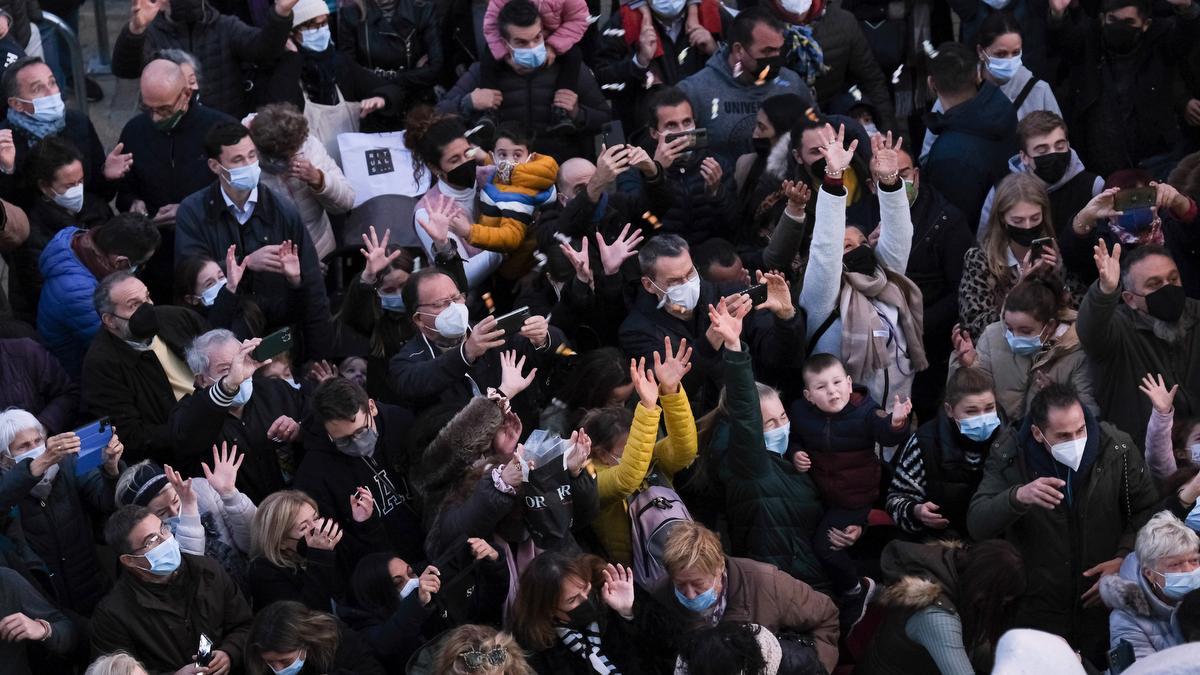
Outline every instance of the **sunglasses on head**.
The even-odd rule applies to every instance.
[[[473,672],[484,668],[490,666],[494,667],[503,665],[507,657],[507,651],[505,647],[498,646],[486,651],[482,651],[476,648],[459,653],[458,657],[464,661],[468,671]]]

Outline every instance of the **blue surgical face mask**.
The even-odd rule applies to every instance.
[[[381,292],[377,292],[382,308],[387,311],[396,312],[404,312],[406,308],[401,293],[385,294]]]
[[[1146,208],[1131,209],[1124,212],[1116,218],[1116,223],[1119,228],[1127,232],[1136,234],[1141,232],[1150,226],[1153,222],[1156,216],[1156,209],[1152,207],[1144,207]]]
[[[1200,587],[1200,567],[1191,572],[1171,573],[1155,572],[1164,579],[1162,593],[1172,600],[1179,600],[1192,591]]]
[[[60,93],[55,93],[46,96],[40,97],[31,100],[21,99],[17,99],[23,102],[29,103],[34,107],[34,112],[28,116],[40,122],[47,123],[53,123],[62,119],[65,115],[65,104]]]
[[[1200,532],[1200,501],[1198,501],[1189,513],[1185,520],[1187,526],[1196,531]]]
[[[231,403],[231,407],[242,407],[249,401],[253,393],[253,383],[252,379],[248,378],[241,383],[238,393],[234,397]]]
[[[1011,350],[1014,354],[1027,356],[1037,353],[1043,346],[1042,340],[1040,335],[1026,336],[1018,336],[1014,334],[1006,328],[1005,333],[1005,338]]]
[[[254,189],[258,184],[260,176],[260,167],[257,161],[253,163],[243,166],[230,169],[222,168],[228,175],[228,181],[231,186],[236,189],[246,191]]]
[[[514,65],[531,70],[542,67],[546,62],[547,58],[547,54],[545,42],[543,40],[538,46],[531,48],[521,48],[511,47]]]
[[[301,31],[301,45],[304,49],[315,52],[323,52],[327,49],[331,42],[331,33],[328,24],[317,28]]]
[[[712,607],[716,602],[718,597],[715,583],[713,587],[691,599],[688,598],[677,589],[673,587],[676,599],[687,609],[693,612],[700,613],[705,611]]]
[[[997,79],[1006,82],[1012,79],[1022,66],[1022,56],[1020,54],[1007,58],[987,57],[987,70]]]
[[[653,12],[661,18],[668,20],[675,20],[682,14],[687,0],[650,0],[650,6]]]
[[[305,665],[305,658],[306,654],[302,652],[292,664],[280,670],[276,670],[272,668],[272,672],[276,675],[296,675],[301,672]]]
[[[790,422],[772,430],[764,431],[763,436],[765,445],[767,450],[773,453],[781,456],[786,452],[788,445],[790,430]]]
[[[1000,425],[999,416],[994,412],[993,412],[957,420],[960,432],[964,436],[973,441],[980,442],[987,440]]]
[[[158,576],[167,576],[176,571],[181,563],[181,553],[177,539],[172,536],[142,555],[151,565],[149,572]]]
[[[220,292],[220,290],[226,286],[227,280],[223,278],[219,280],[211,286],[203,291],[201,295],[201,301],[203,306],[210,307],[213,305]]]

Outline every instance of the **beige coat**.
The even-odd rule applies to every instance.
[[[296,178],[285,178],[264,171],[261,175],[261,182],[296,208],[304,225],[310,236],[319,257],[323,258],[338,247],[333,234],[328,213],[339,214],[349,211],[355,200],[355,191],[335,161],[330,157],[321,142],[310,134],[306,139],[299,152],[324,174],[324,189],[320,192],[314,192],[307,184]]]
[[[1074,323],[1076,312],[1067,310],[1060,314],[1060,324],[1066,326],[1066,330],[1051,340],[1050,346],[1032,355],[1024,356],[1013,353],[1005,337],[1006,328],[1002,320],[986,326],[976,345],[977,356],[973,366],[988,373],[994,379],[997,402],[1009,419],[1018,420],[1025,416],[1037,391],[1035,373],[1042,373],[1051,382],[1073,385],[1079,393],[1080,399],[1093,413],[1100,414],[1092,392],[1092,383],[1085,354],[1080,345]],[[951,376],[961,365],[955,353],[951,359],[949,372]]]

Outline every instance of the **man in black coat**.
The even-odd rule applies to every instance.
[[[189,256],[204,255],[213,260],[224,261],[231,244],[247,270],[238,287],[267,299],[269,305],[288,309],[266,317],[267,330],[299,324],[302,340],[299,353],[293,353],[294,363],[310,358],[320,358],[329,353],[332,336],[332,321],[323,277],[312,241],[297,212],[259,181],[260,173],[257,151],[247,129],[236,122],[215,126],[206,137],[205,146],[209,170],[220,178],[216,183],[185,198],[177,213],[175,248],[176,263]]]
[[[561,163],[570,157],[593,156],[592,138],[611,117],[611,110],[590,70],[581,65],[576,90],[557,89],[556,85],[561,67],[558,62],[544,63],[532,69],[506,63],[497,64],[497,80],[495,89],[480,88],[480,68],[478,63],[471,66],[437,106],[440,112],[457,112],[472,124],[489,111],[498,123],[511,122],[528,129],[544,130],[533,144],[533,151],[552,156]],[[531,3],[523,3],[528,11],[508,11],[497,17],[498,28],[509,44],[534,50],[543,41],[541,20]],[[566,130],[550,129],[555,124],[551,115],[551,106],[565,109],[570,123]]]
[[[299,437],[299,420],[303,417],[304,401],[299,391],[277,378],[253,377],[260,364],[250,355],[262,340],[239,341],[233,333],[225,329],[215,329],[198,336],[187,349],[187,364],[195,379],[195,392],[184,396],[171,412],[169,424],[173,442],[173,465],[188,475],[201,475],[201,463],[209,458],[213,447],[221,444],[236,445],[244,454],[244,464],[238,474],[236,487],[256,503],[285,486],[285,477],[294,474],[296,465],[293,444]]]
[[[169,3],[134,0],[128,25],[122,29],[113,46],[112,69],[114,76],[132,79],[140,75],[144,66],[158,50],[172,48],[183,49],[198,58],[204,77],[201,83],[200,99],[207,105],[239,118],[246,113],[246,67],[270,62],[283,53],[285,43],[292,28],[291,12],[298,0],[278,0],[261,29],[248,26],[237,17],[221,14],[201,0],[179,0]],[[168,8],[167,14],[159,14],[163,8]]]
[[[389,370],[390,384],[398,394],[399,402],[417,414],[439,403],[465,405],[472,397],[485,394],[489,388],[502,388],[501,351],[514,350],[526,360],[526,368],[540,367],[563,343],[562,333],[542,316],[530,316],[516,334],[507,335],[497,327],[495,317],[489,315],[471,327],[464,295],[453,279],[439,268],[424,268],[410,277],[402,292],[406,308],[410,307],[418,333],[406,343],[392,359]],[[515,397],[514,404],[527,419],[536,419],[536,392],[526,391]]]
[[[758,310],[748,308],[751,301],[738,285],[717,285],[701,279],[694,265],[686,242],[678,235],[657,235],[643,245],[638,256],[642,273],[640,290],[619,332],[620,347],[627,356],[652,364],[655,352],[663,353],[665,339],[669,337],[675,349],[683,338],[693,350],[691,371],[685,376],[682,383],[698,416],[716,406],[721,387],[720,342],[713,346],[707,334],[710,323],[707,309],[728,295],[730,313],[750,311],[753,315],[744,323],[743,335],[755,360],[754,369],[761,379],[778,386],[789,380],[790,369],[798,369],[804,358],[805,332],[804,314],[795,307],[785,282],[780,277]]]
[[[50,68],[38,57],[24,57],[12,64],[4,73],[2,81],[9,111],[7,118],[0,120],[0,196],[27,210],[36,202],[36,193],[24,189],[18,178],[25,173],[25,162],[30,150],[48,135],[58,135],[67,139],[82,153],[86,192],[108,199],[115,193],[115,183],[129,168],[128,154],[118,154],[119,146],[106,156],[95,129],[87,116],[75,110],[66,110],[59,87]]]
[[[346,537],[336,549],[340,569],[351,574],[363,556],[374,552],[391,551],[407,561],[422,561],[425,534],[421,526],[421,517],[408,485],[410,462],[408,435],[413,423],[413,413],[398,406],[377,403],[369,398],[363,388],[349,379],[334,377],[322,383],[313,394],[311,412],[303,424],[305,454],[296,476],[295,487],[308,493],[318,504],[320,513],[330,516],[342,524]]]
[[[81,380],[83,408],[91,418],[107,416],[119,433],[125,448],[125,459],[131,463],[150,458],[162,464],[173,460],[173,442],[167,422],[172,408],[192,387],[183,355],[187,344],[208,328],[204,319],[187,308],[154,305],[144,284],[128,272],[116,272],[104,278],[96,289],[94,303],[102,325],[84,359]]]

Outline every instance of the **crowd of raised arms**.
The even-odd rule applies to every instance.
[[[79,27],[81,0],[0,0],[0,672],[4,675],[1037,675],[1200,674],[1200,0],[134,0],[111,49],[111,78],[76,72],[57,17]],[[114,83],[138,98],[97,126],[71,102],[113,96]]]

